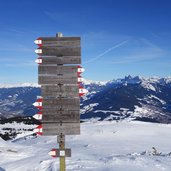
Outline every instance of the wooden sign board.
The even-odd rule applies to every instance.
[[[80,123],[44,123],[42,124],[43,128],[42,135],[48,136],[49,135],[61,135],[59,134],[68,135],[79,135],[80,133]]]
[[[77,84],[78,82],[78,76],[74,76],[70,75],[72,76],[66,76],[66,77],[55,75],[57,76],[39,76],[38,79],[38,84],[42,84],[40,85],[47,84],[51,85],[56,84]]]
[[[56,149],[56,151],[54,148],[53,151],[55,150],[56,153],[56,156],[53,157],[71,157],[71,149]]]
[[[49,86],[42,85],[41,88],[41,93],[42,97],[57,97],[55,98],[62,97],[66,98],[69,97],[79,97],[79,90],[78,85],[61,85],[63,86],[55,85],[47,85]]]
[[[53,108],[53,109],[58,111],[59,110],[63,110],[61,111],[68,110],[80,110],[80,106],[74,105],[61,105],[51,106],[53,105],[45,106],[44,104],[43,109],[44,110],[48,110]]]
[[[68,75],[77,76],[78,68],[77,66],[61,66],[57,65],[59,66],[55,65],[57,66],[52,65],[52,66],[43,65],[39,65],[38,68],[38,74],[41,75],[59,75],[64,76],[64,77]]]
[[[56,107],[54,108],[49,108],[43,107],[42,112],[43,113],[47,115],[53,115],[51,114],[58,115],[67,115],[65,114],[70,115],[74,115],[75,113],[79,113],[80,116],[80,110],[72,110],[74,109],[69,110],[65,109],[65,108],[61,110],[59,108],[57,111]]]
[[[43,108],[42,106],[43,110],[45,110],[52,109],[52,108],[56,110],[80,110],[80,99],[78,98],[71,99],[67,99],[63,98],[65,99],[43,99]]]
[[[69,123],[75,122],[79,122],[80,120],[80,113],[77,109],[77,111],[72,112],[74,111],[71,112],[73,113],[65,111],[59,112],[61,111],[57,111],[55,112],[59,114],[49,113],[43,112],[42,118],[42,122],[45,123],[51,122],[49,123],[56,122],[71,122]]]
[[[45,56],[81,56],[81,48],[79,47],[57,47],[53,46],[51,47],[47,47],[41,46],[43,47],[38,48],[42,50],[42,54],[41,52],[40,55]]]
[[[43,99],[43,106],[47,106],[46,107],[48,106],[53,107],[60,106],[63,105],[61,106],[68,105],[75,105],[80,106],[80,99],[79,98],[75,98],[71,99],[73,98],[67,98],[59,99],[53,98],[55,99]]]
[[[45,46],[80,46],[80,37],[43,37],[39,38],[42,40],[42,45]]]
[[[56,65],[59,64],[57,65],[62,64],[81,64],[81,57],[79,56],[45,56],[47,57],[42,57],[42,64],[40,65],[44,64],[42,65],[56,64]]]

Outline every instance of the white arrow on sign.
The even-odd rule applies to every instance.
[[[38,120],[42,120],[42,112],[39,112],[32,117]]]
[[[52,149],[48,154],[53,157],[57,157],[57,149]]]
[[[35,103],[33,103],[34,106],[40,110],[42,110],[42,104],[43,98],[38,98],[40,99],[37,99]]]
[[[40,57],[36,59],[35,62],[38,64],[42,64],[42,57],[41,59]]]
[[[33,103],[34,106],[37,107],[41,107],[42,106],[42,102],[35,101],[37,102]]]
[[[79,95],[80,97],[86,94],[87,92],[88,94],[88,90],[82,87],[80,87],[79,90]]]
[[[40,54],[42,53],[42,49],[37,49],[36,48],[35,53]]]
[[[34,43],[39,46],[42,46],[42,40],[43,39],[39,38],[35,40]]]
[[[84,72],[86,70],[80,66],[78,66],[78,71],[77,69],[78,74],[80,74]]]

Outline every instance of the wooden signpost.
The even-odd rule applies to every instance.
[[[76,64],[76,63],[80,64],[81,62],[81,56],[43,56],[45,57],[39,56],[39,58],[38,56],[39,62],[37,62],[38,60],[35,61],[40,64],[56,64],[60,65],[67,64]]]
[[[57,141],[59,144],[59,149],[53,149],[48,153],[53,157],[60,157],[60,171],[65,171],[65,157],[71,157],[71,149],[65,149],[65,135],[80,135],[80,96],[84,95],[88,91],[79,85],[83,80],[80,74],[85,70],[78,64],[81,64],[81,52],[80,37],[63,37],[61,33],[57,33],[56,37],[41,37],[35,40],[35,43],[40,47],[34,51],[39,55],[35,62],[39,64],[38,69],[38,82],[41,86],[41,97],[33,104],[39,111],[34,117],[43,123],[35,128],[35,132],[39,135],[49,136],[52,135],[57,135]]]

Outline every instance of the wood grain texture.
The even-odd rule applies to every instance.
[[[57,115],[61,115],[59,114],[63,115],[67,115],[65,114],[71,115],[77,113],[79,113],[80,116],[80,110],[72,110],[74,109],[69,110],[65,109],[65,108],[61,110],[59,108],[58,110],[55,108],[43,108],[42,111],[43,114],[50,115],[52,114]]]
[[[42,45],[45,46],[80,46],[81,42],[81,41],[80,37],[44,37],[40,38],[42,39]]]
[[[51,106],[54,105],[52,106],[63,105],[78,105],[79,107],[80,103],[80,99],[78,98],[65,98],[59,99],[53,98],[55,99],[43,99],[43,104],[42,102],[43,106]]]
[[[41,75],[60,75],[64,76],[71,75],[75,76],[79,75],[77,74],[78,68],[77,66],[59,66],[55,65],[57,66],[53,65],[49,66],[45,65],[39,65],[38,68],[38,74]]]
[[[44,111],[45,110],[51,109],[58,110],[80,110],[80,99],[78,98],[73,98],[67,99],[63,98],[65,99],[43,99],[42,107]]]
[[[43,135],[58,135],[62,134],[67,135],[79,135],[80,133],[80,123],[44,123],[42,124],[43,128]]]
[[[61,76],[55,75],[57,76],[39,76],[38,79],[38,84],[42,84],[40,85],[47,84],[51,85],[56,84],[77,84],[78,82],[78,77],[76,76],[69,75],[64,77],[60,75]]]
[[[43,112],[42,121],[43,123],[54,122],[71,122],[69,123],[76,122],[80,122],[80,113],[79,111],[75,111],[69,112],[65,111],[65,112],[58,111],[54,113],[49,113],[49,112],[47,113]]]
[[[56,64],[56,65],[59,64],[81,64],[81,56],[45,56],[47,57],[42,57],[42,63],[43,65]]]
[[[53,97],[57,98],[61,97],[66,98],[70,98],[79,97],[79,89],[78,85],[61,85],[63,86],[55,85],[51,85],[47,86],[43,85],[41,87],[41,96],[44,97]]]
[[[41,56],[81,56],[81,48],[79,47],[53,47],[55,46],[50,47],[46,47],[43,46],[39,48],[43,50],[42,51]]]

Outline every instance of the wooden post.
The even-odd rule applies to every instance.
[[[62,153],[60,152],[65,150],[65,135],[62,134],[58,136],[58,140],[60,153]],[[66,171],[66,165],[65,158],[65,154],[63,155],[64,154],[60,154],[59,159],[60,157],[60,171]]]

